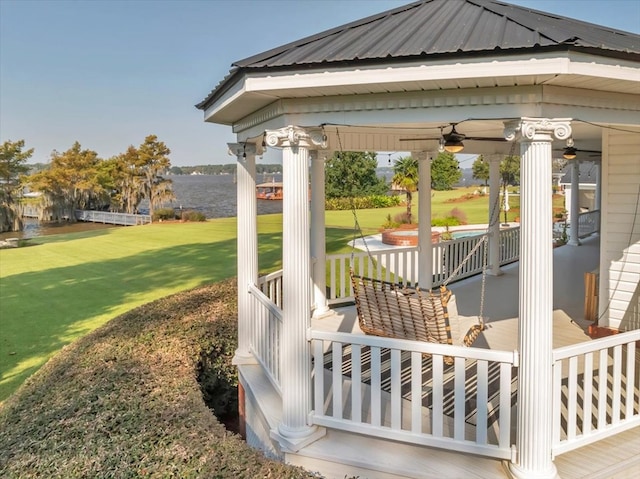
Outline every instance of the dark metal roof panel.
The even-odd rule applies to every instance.
[[[640,36],[526,8],[515,6],[492,0],[424,0],[333,29],[237,62],[233,65],[246,68],[278,67],[305,64],[319,64],[335,62],[418,56],[426,54],[449,54],[459,52],[471,52],[528,48],[535,46],[549,47],[562,44],[630,52],[640,53]]]
[[[608,51],[637,58],[640,54],[640,35],[584,22],[494,0],[423,0],[319,33],[236,62],[231,72],[198,107],[203,107],[226,87],[236,74],[253,69],[294,68],[353,62],[391,59],[401,61],[432,55],[465,55],[479,53],[505,53],[535,48],[581,48],[598,50],[604,54]]]

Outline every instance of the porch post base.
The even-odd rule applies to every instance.
[[[572,246],[580,246],[582,244],[579,239],[575,239],[577,240],[569,240],[567,243],[567,245]]]
[[[296,452],[302,449],[325,436],[326,434],[326,429],[315,426],[306,427],[299,430],[292,431],[280,424],[278,428],[271,430],[270,437],[278,442],[283,452]]]
[[[314,319],[322,319],[333,315],[335,313],[332,309],[325,305],[326,306],[316,308],[313,310],[312,317]]]
[[[487,275],[494,276],[500,276],[504,274],[504,273],[501,268],[497,267],[499,268],[487,268],[486,273]]]
[[[545,471],[533,470],[525,470],[521,469],[517,464],[510,463],[506,469],[512,479],[561,479],[557,471],[556,467],[552,463],[551,468]]]
[[[232,365],[258,364],[258,362],[254,356],[254,355],[248,352],[244,351],[236,350],[232,359]]]

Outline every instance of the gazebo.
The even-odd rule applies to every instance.
[[[558,456],[577,467],[586,466],[596,449],[604,458],[625,447],[627,454],[606,471],[629,471],[640,464],[640,362],[636,345],[640,335],[640,36],[493,0],[423,0],[311,36],[234,63],[230,72],[198,106],[207,122],[232,126],[238,142],[228,145],[238,163],[238,349],[235,355],[248,442],[273,456],[338,478],[350,473],[370,477],[484,477],[555,478],[569,470],[557,468]],[[521,156],[517,329],[517,347],[513,350],[469,348],[363,335],[357,328],[330,330],[338,296],[350,297],[349,285],[342,284],[349,259],[335,264],[325,253],[324,160],[337,151],[410,151],[420,162],[419,242],[415,252],[415,279],[424,290],[434,285],[436,263],[430,228],[430,160],[441,148],[459,147],[466,153],[480,153],[491,162],[491,205],[496,199],[499,161],[510,152]],[[615,335],[554,348],[554,275],[551,216],[552,158],[573,147],[576,172],[582,151],[602,151],[598,176],[599,210],[590,212],[589,221],[599,232],[599,321],[593,331]],[[255,159],[267,148],[281,149],[283,165],[283,270],[259,276]],[[503,249],[498,221],[488,216],[490,281],[499,279]],[[570,248],[580,251],[579,228],[571,228]],[[500,410],[499,419],[491,419],[493,397]],[[471,420],[466,413],[471,401],[477,411]],[[470,401],[467,383],[478,384]],[[572,219],[579,217],[578,202],[573,203]],[[383,461],[391,450],[395,462]],[[451,413],[446,412],[448,396],[452,400]]]

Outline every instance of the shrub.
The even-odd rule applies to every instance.
[[[152,221],[173,220],[177,218],[175,212],[173,208],[160,208],[162,209],[155,210],[152,216]]]
[[[102,478],[108,477],[245,478],[312,478],[317,476],[302,469],[268,459],[222,426],[205,403],[197,378],[202,378],[204,395],[209,397],[217,415],[232,409],[237,377],[231,360],[236,344],[236,286],[234,281],[226,281],[168,297],[132,310],[66,347],[30,378],[0,406],[0,477],[9,479],[32,477],[63,478],[83,477]]]
[[[445,231],[440,234],[440,241],[449,241],[453,240],[453,233],[452,233],[447,230],[448,231]]]
[[[449,217],[441,218],[432,218],[431,226],[444,227],[448,228],[451,226],[456,226],[460,225],[460,223],[458,219],[452,216],[447,216]]]
[[[385,221],[382,225],[382,229],[394,229],[398,227],[399,225],[400,224],[392,220],[391,215],[392,214],[388,214]]]
[[[189,210],[188,211],[184,211],[181,216],[182,221],[201,222],[207,221],[206,220],[206,216],[202,213],[197,211]]]
[[[467,218],[466,213],[465,213],[461,210],[458,208],[454,208],[450,211],[448,216],[454,218],[458,220],[458,224],[464,225],[467,224]]]
[[[409,216],[406,211],[396,214],[394,217],[394,222],[398,223],[399,224],[411,224],[411,221]]]
[[[360,209],[385,208],[401,205],[401,198],[398,196],[372,195],[372,196],[348,198],[330,198],[325,201],[325,210],[349,210],[353,208]]]

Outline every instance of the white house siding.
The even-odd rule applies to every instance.
[[[600,266],[599,325],[623,330],[640,329],[640,151],[640,131],[633,133],[608,129],[603,132],[603,140],[602,211],[602,239]],[[631,130],[628,126],[623,130]]]

